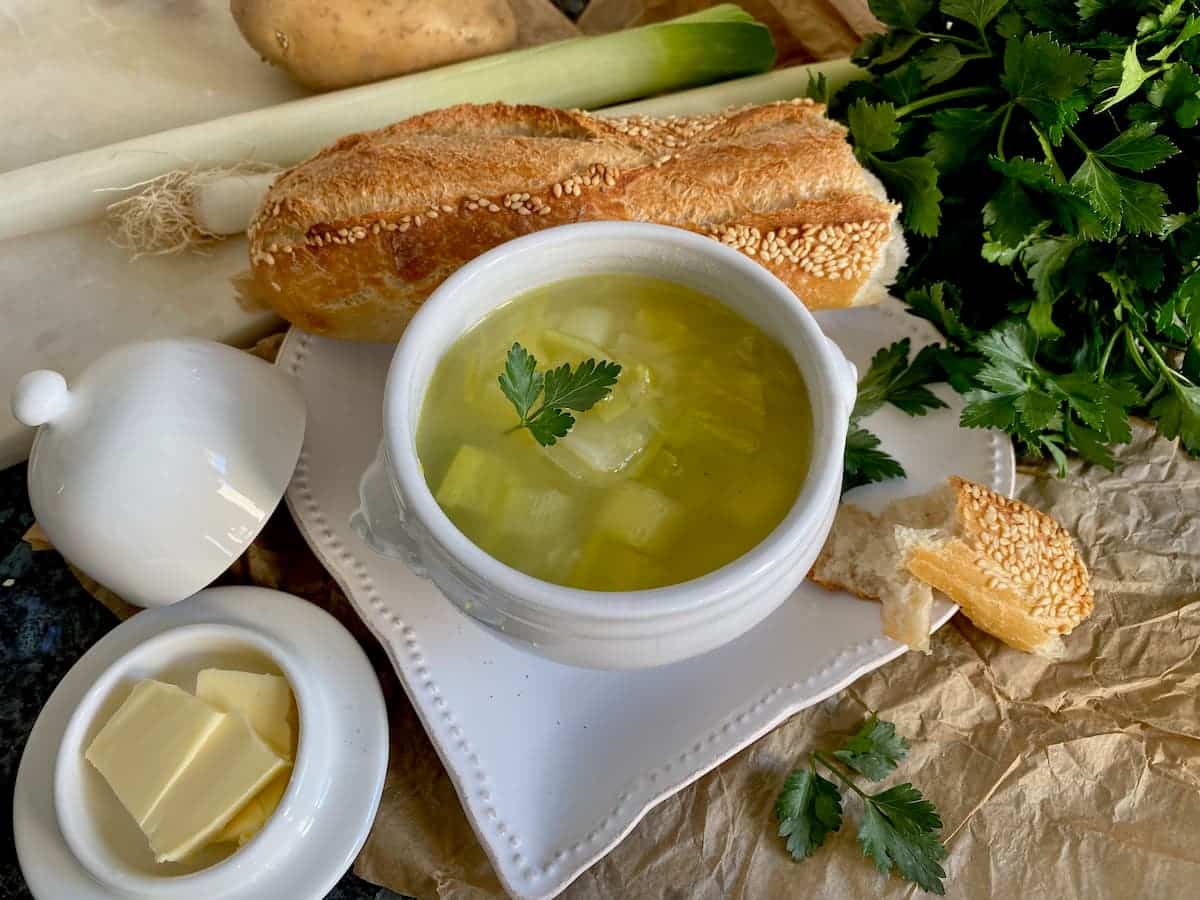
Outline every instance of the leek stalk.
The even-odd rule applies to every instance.
[[[731,107],[762,104],[805,96],[811,80],[824,76],[829,97],[852,81],[868,77],[868,71],[858,67],[847,58],[786,67],[769,72],[684,91],[604,108],[597,111],[599,115],[623,116],[630,115],[664,116],[673,115],[696,115],[714,113]]]
[[[597,108],[648,95],[673,91],[770,69],[775,53],[768,29],[735,5],[725,4],[676,19],[597,37],[583,37],[496,55],[154,134],[32,165],[0,175],[0,239],[74,224],[102,216],[107,207],[134,187],[173,170],[213,167],[251,161],[286,166],[302,161],[344,134],[381,127],[418,113],[463,102],[504,101],[562,107]]]
[[[221,237],[243,232],[279,170],[264,174],[250,174],[208,169],[195,172],[177,170],[153,180],[144,190],[109,207],[113,242],[137,255],[175,253]],[[603,109],[598,115],[694,115],[718,112],[731,107],[785,100],[804,95],[817,78],[824,78],[826,94],[831,96],[852,80],[868,75],[845,58],[824,62],[802,65]]]

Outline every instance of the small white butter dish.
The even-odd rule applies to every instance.
[[[14,832],[21,869],[36,900],[114,900],[131,897],[169,897],[173,900],[321,900],[351,864],[367,837],[379,803],[387,763],[388,729],[383,697],[373,669],[356,641],[332,616],[311,603],[277,591],[247,586],[207,589],[181,603],[139,613],[102,638],[64,677],[41,712],[23,753],[14,789]],[[298,740],[288,782],[276,808],[257,833],[239,848],[233,843],[216,844],[180,863],[156,863],[146,837],[107,782],[85,757],[87,747],[141,679],[155,679],[194,692],[197,673],[210,667],[284,676],[294,697]]]
[[[188,597],[220,575],[255,538],[282,497],[298,459],[305,426],[305,404],[292,380],[273,366],[242,351],[200,339],[169,339],[124,345],[102,356],[69,385],[59,373],[42,370],[25,375],[11,398],[15,418],[38,429],[28,468],[29,497],[37,520],[62,556],[129,602],[148,607],[166,605]]]
[[[329,766],[328,745],[313,738],[306,719],[320,717],[310,682],[302,676],[300,662],[276,642],[249,628],[219,624],[198,624],[168,630],[131,650],[112,664],[84,696],[68,724],[59,749],[54,779],[55,807],[61,829],[68,846],[93,877],[118,891],[147,896],[175,896],[183,887],[215,896],[221,881],[230,878],[230,869],[255,870],[269,866],[272,860],[287,852],[284,830],[273,827],[274,815],[245,847],[237,851],[233,844],[214,844],[177,863],[156,863],[146,838],[103,777],[84,757],[89,745],[141,680],[155,678],[193,693],[198,671],[209,667],[284,675],[295,698],[300,739],[286,790],[275,815],[297,819],[311,818],[320,804],[323,792],[316,772]]]

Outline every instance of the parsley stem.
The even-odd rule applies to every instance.
[[[1109,360],[1111,354],[1117,340],[1128,327],[1127,325],[1123,325],[1115,331],[1108,341],[1099,361],[1099,377],[1103,379]]]
[[[1146,365],[1141,353],[1138,343],[1134,338],[1127,326],[1123,326],[1126,346],[1132,360],[1148,381],[1155,382],[1155,376]]]
[[[1066,178],[1053,152],[1052,146],[1045,134],[1039,129],[1037,125],[1031,123],[1031,127],[1037,137],[1042,150],[1046,162],[1051,168],[1058,183],[1066,183]]]
[[[961,46],[973,48],[979,47],[979,42],[954,35],[943,33],[934,33],[923,31],[914,32],[919,36],[937,41],[943,41],[957,44]]]
[[[1077,135],[1070,127],[1065,129],[1065,133],[1078,148],[1083,152],[1085,156],[1089,157],[1093,154],[1090,149]]]
[[[1000,161],[1005,161],[1005,156],[1003,148],[1007,131],[1012,115],[1014,107],[1014,103],[1010,102],[1005,106],[1005,112],[1000,129],[997,141],[996,154]]]
[[[956,99],[992,93],[994,89],[984,86],[965,87],[927,96],[895,109],[896,118],[900,118],[908,114],[929,106]]]
[[[991,58],[992,54],[992,50],[988,41],[984,27],[978,27],[978,31],[981,40],[986,51],[986,55]]]
[[[1170,383],[1165,376],[1160,375],[1158,380],[1155,384],[1144,396],[1142,403],[1149,404],[1159,396],[1159,395]]]
[[[1155,362],[1161,370],[1162,374],[1176,385],[1191,385],[1190,380],[1183,376],[1168,364],[1153,346],[1151,342],[1142,339],[1137,342],[1142,346]],[[1139,334],[1139,338],[1143,337]]]
[[[852,779],[847,776],[823,751],[815,751],[810,754],[813,763],[820,762],[844,783],[860,796],[865,801],[869,801],[870,797],[857,786]]]

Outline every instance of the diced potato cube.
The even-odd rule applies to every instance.
[[[632,407],[629,396],[629,391],[621,390],[619,382],[609,395],[594,406],[589,414],[593,413],[603,422],[610,422],[629,412]]]
[[[570,586],[591,590],[602,590],[607,591],[643,589],[661,586],[668,582],[664,569],[652,558],[625,544],[595,533],[587,542],[567,581]]]
[[[654,379],[652,371],[644,364],[638,363],[623,369],[618,381],[608,397],[596,404],[594,408],[596,415],[605,422],[610,422],[653,395],[654,391]]]
[[[581,552],[573,539],[568,543],[559,542],[548,546],[539,546],[536,553],[532,553],[525,557],[528,574],[538,578],[560,584],[568,583],[570,575],[580,556]]]
[[[463,445],[456,453],[436,492],[435,499],[444,509],[472,512],[486,519],[495,516],[509,489],[514,486],[515,480],[504,462],[486,451],[471,445]]]
[[[560,326],[560,331],[598,346],[606,345],[611,335],[612,325],[612,313],[609,309],[593,306],[586,306],[573,309],[564,316]]]
[[[500,512],[498,526],[502,533],[520,536],[552,536],[561,533],[571,525],[574,511],[571,499],[565,494],[552,488],[540,489],[524,486],[515,486],[507,492],[499,507]]]
[[[576,364],[590,358],[599,361],[610,358],[604,349],[585,339],[553,329],[548,329],[541,334],[541,343],[547,354],[547,368],[567,362]]]
[[[626,377],[626,372],[640,365],[644,369],[637,377],[644,380],[649,374],[651,384],[657,387],[660,381],[673,379],[677,372],[677,360],[673,349],[630,333],[621,333],[613,343],[613,350],[623,365],[622,378]]]
[[[631,407],[630,391],[618,381],[609,396],[597,403],[593,408],[595,415],[605,422],[610,422],[627,412]]]
[[[776,473],[760,471],[754,479],[728,485],[722,495],[723,505],[735,524],[745,528],[762,527],[765,523],[781,519],[796,497],[795,489]]]
[[[610,421],[584,413],[578,416],[568,438],[547,449],[549,458],[573,476],[595,483],[606,483],[610,476],[628,471],[655,441],[657,432],[647,413],[635,409],[618,416]]]
[[[636,363],[630,366],[627,373],[623,370],[622,375],[625,376],[626,386],[637,398],[648,396],[654,392],[656,385],[656,380],[653,370],[648,366],[642,363]]]
[[[607,496],[597,516],[596,524],[597,532],[619,540],[639,550],[660,549],[669,542],[682,518],[682,507],[680,503],[648,485],[633,481],[626,481],[615,487]]]

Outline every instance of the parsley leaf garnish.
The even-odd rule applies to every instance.
[[[1016,103],[1024,107],[1050,132],[1053,144],[1061,141],[1064,128],[1075,123],[1087,100],[1079,91],[1087,82],[1093,64],[1088,57],[1063,46],[1046,34],[1032,34],[1007,41],[1005,45],[1003,85]]]
[[[890,102],[874,104],[859,99],[848,110],[848,120],[857,155],[874,169],[888,189],[903,204],[905,224],[914,232],[925,235],[935,234],[938,228],[942,195],[937,185],[938,175],[933,160],[925,156],[912,156],[893,161],[881,158],[878,154],[894,149],[900,139],[896,107]]]
[[[940,895],[946,892],[942,880],[946,874],[939,862],[947,855],[940,838],[943,823],[935,807],[907,782],[870,795],[854,780],[852,772],[876,782],[890,774],[907,754],[908,744],[892,724],[871,716],[858,732],[831,753],[816,750],[809,755],[809,766],[795,770],[786,780],[774,808],[781,836],[787,838],[786,847],[794,860],[801,861],[811,856],[824,842],[829,833],[839,831],[843,820],[842,795],[838,785],[817,772],[820,765],[863,800],[863,816],[858,828],[858,843],[883,875],[894,871],[927,891]]]
[[[930,12],[933,6],[932,0],[869,0],[869,9],[882,23],[898,28],[913,29],[926,14]]]
[[[857,733],[846,741],[833,755],[855,771],[872,780],[880,780],[892,772],[910,749],[907,740],[897,734],[892,723],[880,720],[875,716],[871,716]]]
[[[913,156],[895,161],[875,160],[875,170],[891,193],[903,204],[905,225],[917,234],[929,236],[937,233],[940,222],[942,193],[938,186],[938,175],[936,167],[930,158],[923,156]]]
[[[940,5],[941,11],[947,15],[967,22],[979,29],[984,29],[1004,8],[1009,0],[944,0]]]
[[[911,784],[904,783],[867,798],[864,807],[864,817],[857,837],[865,855],[871,857],[880,873],[889,874],[895,867],[902,877],[917,884],[926,891],[940,895],[946,893],[942,880],[946,874],[939,862],[947,855],[939,836],[942,823],[935,809]]]
[[[943,408],[946,404],[928,389],[925,385],[944,380],[938,360],[939,347],[925,347],[909,363],[910,341],[906,338],[879,350],[873,358],[868,370],[859,380],[857,397],[850,419],[844,456],[843,493],[860,485],[906,476],[902,465],[880,448],[880,438],[859,424],[859,420],[868,416],[888,402],[909,415],[920,416],[932,409]]]
[[[1166,438],[1180,437],[1186,446],[1200,446],[1200,387],[1174,382],[1170,390],[1160,396],[1151,407],[1151,415],[1158,419],[1160,430]]]
[[[842,493],[863,485],[875,482],[905,477],[906,473],[901,464],[888,454],[880,449],[880,439],[873,433],[852,422],[847,434],[844,458]]]
[[[937,347],[927,346],[909,363],[910,340],[905,338],[877,351],[866,374],[859,380],[857,397],[852,416],[857,419],[868,416],[886,403],[891,403],[911,416],[920,416],[932,409],[944,408],[946,404],[924,386],[942,380],[936,360]]]
[[[828,834],[839,830],[842,822],[841,793],[835,784],[822,777],[811,768],[794,771],[787,779],[775,805],[776,816],[779,822],[778,834],[786,839],[786,848],[796,861],[810,857],[818,847],[823,845]]]
[[[859,155],[888,151],[895,147],[898,141],[898,124],[894,105],[890,103],[872,104],[860,99],[851,106],[848,112],[848,120],[856,150]]]
[[[1155,133],[1158,126],[1153,122],[1142,122],[1132,126],[1103,146],[1095,155],[1100,159],[1112,166],[1136,172],[1143,172],[1153,168],[1179,152],[1169,138]]]
[[[975,379],[982,387],[969,393],[960,421],[966,427],[997,427],[1021,437],[1032,454],[1048,453],[1057,460],[1064,475],[1066,461],[1055,452],[1063,443],[1073,443],[1084,458],[1111,469],[1114,459],[1104,446],[1105,442],[1129,440],[1128,407],[1137,401],[1137,394],[1123,378],[1101,381],[1082,373],[1055,375],[1035,360],[1040,342],[1031,327],[1013,321],[984,335],[975,344],[986,360]]]
[[[576,420],[568,411],[584,412],[609,395],[621,371],[621,365],[611,362],[588,359],[574,368],[565,363],[544,373],[537,372],[537,360],[519,343],[514,343],[507,354],[504,372],[498,378],[499,386],[519,414],[520,422],[512,430],[526,427],[542,446],[551,446],[569,433]],[[540,394],[543,402],[534,408]]]

